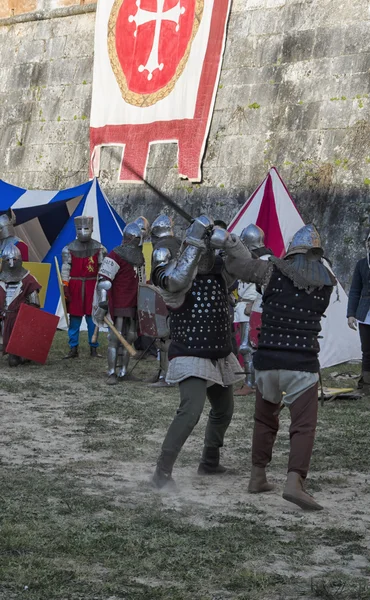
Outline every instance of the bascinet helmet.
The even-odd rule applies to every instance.
[[[153,241],[157,240],[164,237],[173,237],[174,235],[172,218],[164,214],[158,216],[152,224],[151,229],[151,236]]]
[[[136,266],[142,266],[144,262],[144,259],[141,246],[142,234],[140,227],[134,222],[127,224],[123,231],[123,236],[121,244],[124,259]]]
[[[93,217],[83,216],[74,217],[74,221],[76,230],[76,235],[77,239],[81,242],[87,242],[91,240],[93,231]]]
[[[0,215],[0,240],[2,240],[15,235],[14,229],[15,219],[15,214],[10,208],[7,212]]]
[[[240,239],[244,245],[251,251],[259,248],[264,247],[264,239],[265,235],[263,230],[258,226],[254,224],[250,224],[245,228],[242,231],[240,235]]]
[[[285,258],[295,254],[306,254],[309,252],[317,256],[323,256],[323,250],[321,246],[321,241],[320,236],[316,228],[312,223],[304,226],[296,232],[288,248]]]
[[[25,272],[22,266],[22,258],[21,253],[18,247],[13,244],[8,244],[4,250],[2,255],[1,268],[1,272],[0,276],[1,280],[6,281],[18,281],[21,279],[23,272]]]
[[[141,216],[139,216],[134,222],[134,224],[138,225],[141,231],[141,246],[149,236],[149,231],[150,227],[149,222],[145,217]]]

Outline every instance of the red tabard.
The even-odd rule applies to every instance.
[[[98,262],[99,250],[92,256],[84,258],[78,258],[71,253],[72,258],[69,285],[70,301],[67,306],[69,314],[77,316],[91,315],[92,311],[92,305],[94,292],[99,266]]]
[[[115,311],[118,309],[129,308],[136,308],[137,304],[138,285],[139,279],[132,265],[123,259],[112,250],[107,256],[116,262],[120,267],[113,281],[112,287],[109,293],[109,310],[111,315],[115,315]]]
[[[41,286],[38,282],[29,272],[22,280],[22,287],[18,296],[13,300],[8,308],[8,311],[4,319],[3,342],[3,353],[4,353],[10,337],[11,332],[15,322],[21,304],[25,302],[27,298],[32,292],[41,290]],[[6,298],[6,290],[0,285],[0,311],[4,310]]]

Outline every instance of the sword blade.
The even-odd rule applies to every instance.
[[[129,163],[123,162],[128,169],[134,175],[139,179],[140,179],[166,204],[172,208],[181,216],[191,224],[195,219],[184,210],[174,201],[168,196],[146,180],[141,177]]]

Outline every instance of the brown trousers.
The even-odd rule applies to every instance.
[[[288,465],[288,472],[293,471],[299,473],[302,478],[306,478],[313,449],[317,421],[318,403],[318,384],[316,383],[293,402],[289,407],[291,419],[290,431],[290,451]],[[265,468],[271,461],[273,447],[279,427],[278,405],[265,401],[257,388],[256,395],[255,418],[252,447],[252,462],[254,466]]]

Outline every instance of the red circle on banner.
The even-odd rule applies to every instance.
[[[123,0],[117,15],[115,33],[116,51],[129,91],[139,94],[151,94],[165,87],[175,75],[178,66],[185,54],[192,36],[195,13],[195,0]]]

